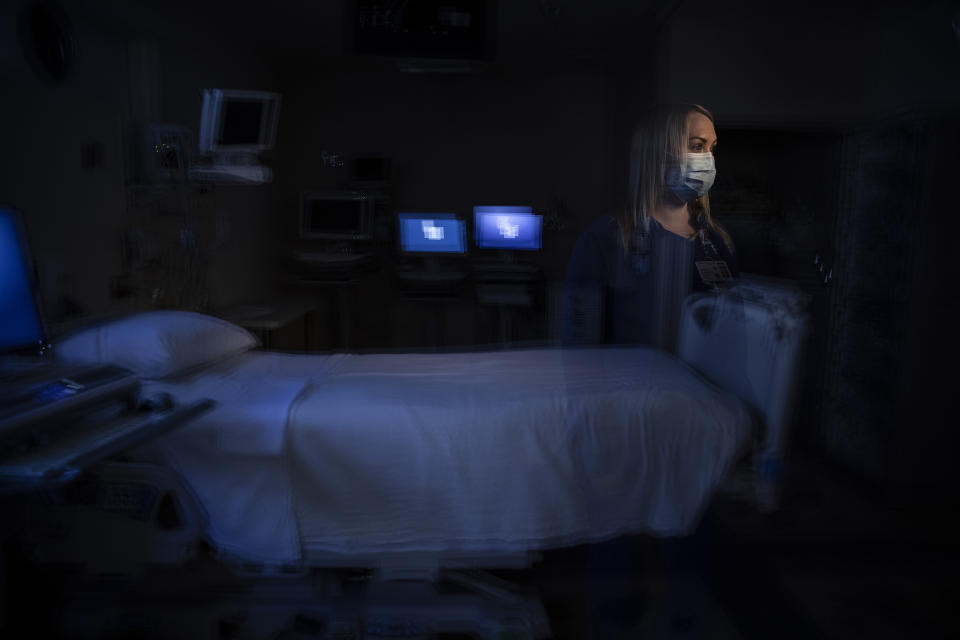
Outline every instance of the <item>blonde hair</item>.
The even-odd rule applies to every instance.
[[[697,112],[706,115],[716,127],[714,116],[704,107],[696,104],[661,105],[642,119],[635,131],[632,142],[630,157],[630,171],[628,183],[627,204],[617,219],[623,248],[629,251],[636,233],[642,228],[644,232],[649,232],[649,212],[655,209],[668,194],[665,178],[669,164],[682,164],[686,159],[688,134],[687,119],[690,113]],[[729,249],[733,251],[732,241],[728,233],[712,219],[708,193],[689,202],[690,225],[699,232],[708,227],[719,234]]]

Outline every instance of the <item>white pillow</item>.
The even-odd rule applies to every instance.
[[[175,376],[188,370],[210,364],[253,348],[257,345],[257,339],[244,329],[220,319],[196,313],[181,311],[151,311],[137,314],[81,331],[56,344],[57,360],[75,364],[113,364],[127,368],[144,378],[157,379]]]

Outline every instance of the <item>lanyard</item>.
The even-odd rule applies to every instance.
[[[630,254],[633,270],[638,274],[648,273],[650,269],[650,256],[652,248],[651,233],[639,226],[634,232]],[[697,234],[705,258],[709,259],[712,254],[712,261],[725,263],[720,257],[720,253],[708,236],[705,229],[701,228]]]
[[[701,226],[697,234],[699,242],[703,252],[703,259],[698,261],[694,255],[694,264],[702,282],[715,291],[719,289],[721,284],[732,280],[732,274],[727,263],[721,256],[720,252],[709,236],[705,227]],[[649,274],[651,267],[652,235],[648,229],[644,229],[641,224],[634,232],[630,254],[632,269],[636,275]]]

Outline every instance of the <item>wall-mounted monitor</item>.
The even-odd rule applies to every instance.
[[[465,221],[457,219],[454,213],[398,213],[398,228],[401,251],[406,254],[464,254],[466,250],[466,226]]]
[[[349,46],[357,54],[406,58],[470,60],[491,60],[495,56],[497,12],[497,0],[409,0],[391,3],[374,0],[352,0],[347,3],[348,29],[345,39]]]
[[[362,192],[349,191],[337,192],[306,192],[301,195],[300,237],[306,239],[357,240],[366,240],[371,239],[374,201]]]
[[[201,153],[235,152],[240,153],[257,153],[274,147],[281,96],[272,92],[213,89],[205,89],[203,95],[198,145]]]
[[[525,250],[539,250],[541,246],[541,216],[533,213],[531,207],[523,206],[475,206],[474,210],[475,240],[478,247],[486,249]]]
[[[13,352],[42,351],[46,343],[46,336],[37,300],[35,283],[32,273],[32,266],[19,214],[11,208],[0,205],[0,354]]]

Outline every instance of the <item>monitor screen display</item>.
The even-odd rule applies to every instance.
[[[9,352],[34,347],[41,348],[45,340],[44,332],[33,291],[27,251],[17,215],[14,211],[0,207],[0,352]]]
[[[203,93],[198,143],[198,150],[204,154],[221,152],[256,153],[274,148],[281,98],[280,94],[261,91],[248,91],[213,89],[205,89]]]
[[[541,246],[541,216],[531,213],[531,207],[491,206],[479,206],[474,208],[476,242],[478,247],[493,249],[524,250],[538,250]]]
[[[218,145],[229,146],[241,145],[243,146],[256,145],[260,144],[265,102],[240,99],[226,99],[223,105],[223,120]]]
[[[451,213],[398,213],[400,241],[402,250],[407,253],[437,253],[460,254],[465,253],[466,247],[466,226],[464,221],[456,219],[455,215]]]
[[[327,238],[334,239],[363,238],[369,236],[368,211],[368,203],[366,198],[361,195],[347,194],[304,194],[303,199],[301,225],[301,236],[307,238]]]

